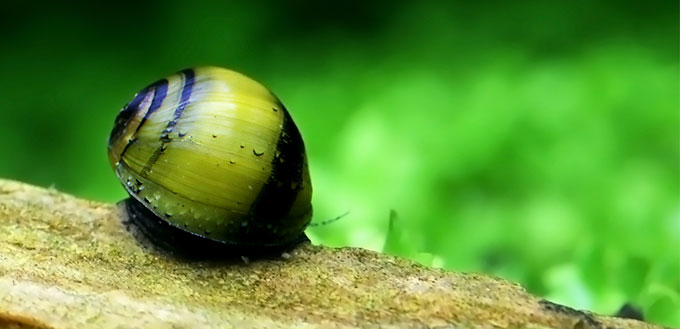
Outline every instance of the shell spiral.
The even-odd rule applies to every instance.
[[[141,90],[121,111],[117,117],[108,142],[109,160],[119,179],[130,195],[162,221],[176,228],[204,238],[231,245],[262,246],[282,245],[300,238],[311,219],[312,211],[311,201],[312,191],[304,145],[299,131],[287,110],[275,95],[259,83],[237,72],[215,67],[201,67],[185,70],[156,82]]]

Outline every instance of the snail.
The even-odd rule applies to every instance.
[[[200,67],[184,70],[158,81],[139,91],[117,116],[108,143],[108,158],[118,178],[130,196],[124,203],[130,221],[155,245],[178,254],[197,256],[215,254],[242,256],[283,251],[302,241],[308,241],[304,232],[312,217],[312,189],[303,139],[288,111],[276,96],[264,86],[250,78],[234,71],[216,67]]]

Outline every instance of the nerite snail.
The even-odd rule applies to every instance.
[[[185,70],[156,82],[141,90],[118,114],[108,144],[109,160],[119,179],[131,197],[125,203],[131,221],[150,239],[162,247],[190,255],[221,253],[246,254],[282,250],[307,238],[304,232],[312,217],[311,195],[312,191],[304,145],[301,136],[288,111],[275,95],[259,83],[237,72],[215,67],[201,67]]]

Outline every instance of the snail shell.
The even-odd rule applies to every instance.
[[[141,90],[121,111],[117,117],[108,144],[109,160],[119,179],[130,195],[127,208],[131,218],[149,238],[170,249],[190,249],[194,252],[205,252],[219,244],[241,250],[284,247],[306,239],[304,232],[312,217],[312,190],[304,145],[300,134],[288,111],[275,95],[259,83],[237,72],[217,67],[200,67],[185,70],[156,82]]]

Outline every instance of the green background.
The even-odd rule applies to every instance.
[[[307,230],[316,244],[363,247],[409,257],[427,265],[453,270],[489,273],[520,282],[534,293],[571,306],[611,314],[628,301],[641,308],[651,322],[680,327],[680,260],[678,18],[678,1],[622,2],[573,1],[445,2],[323,2],[298,0],[230,3],[186,1],[129,2],[112,9],[89,3],[73,5],[34,2],[6,4],[0,16],[0,151],[0,176],[55,188],[85,198],[113,202],[126,196],[106,161],[106,142],[116,113],[141,87],[185,67],[216,64],[243,72],[270,87],[289,108],[305,138],[314,188],[315,220],[320,221],[350,211],[341,221]]]

